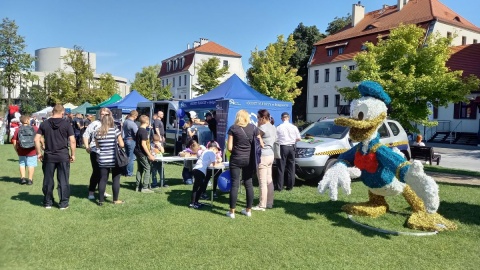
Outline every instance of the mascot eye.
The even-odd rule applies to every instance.
[[[364,103],[362,104],[357,104],[357,106],[355,106],[353,112],[352,117],[357,119],[360,120],[365,120],[369,118],[369,106],[368,108],[367,104]]]

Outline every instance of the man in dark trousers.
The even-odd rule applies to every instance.
[[[292,190],[295,182],[295,146],[296,142],[301,140],[301,137],[298,128],[289,122],[290,116],[287,112],[283,112],[281,116],[283,123],[277,127],[277,141],[280,146],[280,152],[281,158],[279,159],[279,163],[277,167],[278,171],[278,179],[275,185],[275,190],[282,191],[285,183],[286,190]]]
[[[69,205],[70,187],[69,183],[70,163],[75,161],[76,144],[73,129],[69,122],[63,118],[65,110],[62,105],[55,105],[53,109],[53,113],[52,117],[41,123],[34,140],[37,153],[39,160],[43,162],[42,167],[44,176],[42,189],[44,196],[43,204],[45,208],[50,209],[54,202],[53,194],[54,182],[53,178],[56,170],[58,183],[59,207],[62,210],[67,209]],[[43,135],[45,143],[44,153],[42,153],[41,142]],[[70,144],[70,155],[69,152],[68,144]]]
[[[155,119],[153,124],[154,126],[155,134],[156,134],[160,135],[160,140],[164,145],[165,141],[165,130],[163,122],[164,112],[162,111],[158,111],[157,114],[157,119]]]

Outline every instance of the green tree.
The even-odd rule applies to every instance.
[[[82,47],[75,45],[73,50],[69,50],[66,55],[62,58],[65,62],[65,65],[71,68],[74,72],[61,72],[60,76],[63,84],[62,93],[63,98],[65,98],[64,102],[70,102],[75,104],[79,104],[90,100],[92,92],[92,88],[94,88],[94,72],[87,58],[88,57]]]
[[[228,66],[220,67],[220,59],[216,57],[212,57],[207,60],[202,60],[200,64],[196,65],[198,77],[196,85],[193,85],[192,89],[200,95],[204,94],[208,92],[219,85],[220,81],[219,79],[228,73]]]
[[[28,73],[32,66],[32,64],[35,58],[24,51],[26,47],[24,37],[17,34],[18,28],[14,21],[4,18],[0,26],[0,67],[1,71],[0,84],[7,89],[8,96],[7,97],[7,104],[11,104],[11,93],[16,88],[19,83],[19,80],[23,73],[27,72]]]
[[[301,94],[295,98],[293,108],[293,115],[298,119],[305,119],[306,113],[307,94],[308,76],[308,61],[311,55],[315,43],[319,41],[325,37],[325,35],[321,33],[316,26],[305,26],[301,22],[292,34],[293,34],[293,38],[296,43],[297,50],[291,57],[289,62],[291,66],[298,69],[297,74],[303,79],[297,83],[297,87],[302,89]]]
[[[31,115],[33,113],[41,110],[48,106],[47,98],[45,98],[46,94],[45,90],[39,85],[33,85],[29,88],[22,88],[20,92],[19,98],[21,101],[21,114],[27,114]]]
[[[295,42],[291,34],[285,42],[283,35],[278,35],[276,43],[270,43],[264,51],[260,51],[256,49],[251,54],[249,61],[251,66],[247,71],[247,78],[250,84],[253,88],[266,95],[276,99],[293,102],[296,97],[301,94],[301,89],[296,84],[301,81],[301,77],[297,75],[297,69],[293,67],[289,64],[291,58],[297,50]]]
[[[89,102],[93,101],[93,105],[99,103],[113,95],[113,94],[118,93],[118,85],[115,80],[113,76],[109,73],[105,73],[100,76],[100,77],[97,84],[97,88],[96,89],[92,89],[91,97],[92,95],[92,97]]]
[[[332,35],[338,32],[344,28],[346,26],[350,24],[352,19],[350,14],[346,14],[348,15],[344,17],[335,17],[334,20],[329,23],[327,27],[326,32],[328,35]]]
[[[61,79],[59,75],[61,71],[57,71],[57,72],[46,75],[43,81],[43,87],[45,90],[46,96],[46,100],[48,104],[48,105],[52,106],[58,103],[61,103]]]
[[[462,80],[462,71],[450,71],[445,62],[450,58],[450,50],[451,38],[447,38],[436,35],[429,35],[425,40],[425,29],[413,25],[403,25],[391,31],[388,39],[384,40],[380,36],[377,44],[366,43],[367,50],[356,55],[354,59],[357,63],[358,69],[349,72],[348,79],[353,82],[359,82],[365,80],[371,80],[379,82],[392,99],[390,117],[398,120],[404,127],[414,131],[418,131],[411,122],[430,126],[435,125],[437,122],[429,122],[428,118],[429,112],[428,103],[445,107],[450,103],[464,101],[467,95],[473,90],[478,89],[479,81],[474,75]],[[359,93],[355,87],[338,89],[345,98],[350,99],[358,97]]]
[[[160,71],[161,66],[157,64],[152,66],[143,67],[141,72],[137,72],[135,75],[135,79],[130,88],[137,91],[145,97],[152,100],[156,97],[157,100],[164,99],[168,99],[172,97],[172,94],[170,90],[170,85],[163,87],[161,83],[161,78],[157,77]]]

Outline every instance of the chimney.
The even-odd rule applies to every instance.
[[[209,42],[209,40],[205,38],[200,38],[200,45],[203,45]]]
[[[352,11],[352,27],[354,27],[364,18],[365,14],[365,7],[361,5],[361,4],[360,0],[357,4],[353,4]]]
[[[195,48],[199,46],[200,46],[200,42],[196,41],[194,41],[193,44],[193,48]]]
[[[409,0],[397,0],[397,7],[398,11],[401,11],[403,9],[404,5],[406,5],[407,4]]]
[[[191,49],[190,48],[190,44],[188,42],[187,46],[187,50]]]

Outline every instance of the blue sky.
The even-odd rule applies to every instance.
[[[128,0],[40,0],[36,1],[20,0],[0,0],[0,17],[13,19],[19,27],[19,34],[25,37],[28,53],[34,54],[35,49],[50,47],[63,47],[72,48],[75,44],[97,54],[97,73],[109,72],[133,81],[136,72],[141,71],[142,67],[156,64],[167,58],[185,50],[187,46],[202,37],[224,46],[242,55],[245,70],[249,67],[248,60],[252,51],[257,47],[262,50],[270,43],[275,42],[278,35],[288,36],[301,21],[306,26],[316,25],[322,33],[335,16],[341,17],[351,12],[353,0],[316,1],[258,0],[241,0],[237,1],[221,0],[186,0],[180,1],[140,0],[134,1]],[[480,0],[442,0],[443,3],[474,24],[480,27]],[[362,0],[367,12],[378,9],[384,4],[395,5],[397,0]]]

